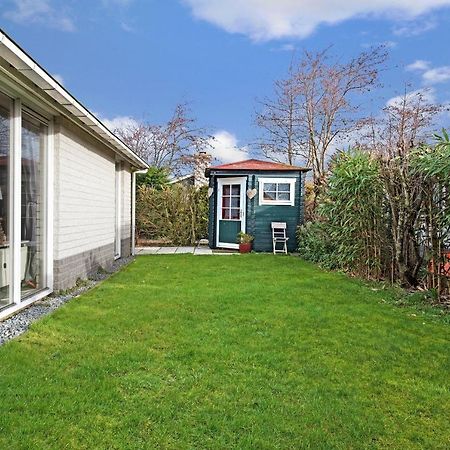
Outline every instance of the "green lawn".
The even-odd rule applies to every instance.
[[[140,257],[120,273],[33,326],[26,335],[0,348],[0,449],[141,449],[148,448],[269,449],[276,448],[347,449],[450,449],[449,431],[450,415],[449,326],[442,321],[385,301],[387,292],[373,290],[340,274],[326,273],[293,257],[264,255],[218,256],[169,255]]]

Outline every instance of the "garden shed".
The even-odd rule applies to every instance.
[[[304,215],[304,193],[305,177],[309,169],[279,163],[251,159],[243,161],[220,165],[208,168],[205,173],[209,180],[209,244],[211,248],[223,248],[234,249],[238,248],[237,236],[240,231],[250,234],[254,237],[253,250],[261,252],[267,252],[272,251],[272,222],[283,222],[287,223],[288,251],[294,251],[296,247],[295,233],[298,226],[303,223]]]

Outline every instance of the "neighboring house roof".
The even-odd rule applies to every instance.
[[[44,69],[0,29],[0,56],[12,67],[8,69],[8,73],[12,73],[11,68],[17,70],[17,75],[21,75],[32,83],[33,91],[38,96],[50,106],[54,108],[57,106],[59,111],[71,120],[94,136],[114,151],[122,156],[139,169],[148,169],[148,164],[131,150],[127,145],[110,130],[96,117],[76,99]],[[47,95],[53,101],[49,103]],[[4,68],[0,66],[0,74]],[[29,83],[26,87],[30,89]]]
[[[188,180],[192,178],[195,178],[195,175],[193,174],[188,174],[186,175],[174,178],[169,181],[169,184],[174,184],[179,183],[183,181]]]
[[[307,168],[269,161],[265,161],[254,159],[249,159],[247,160],[225,164],[220,165],[211,167],[206,170],[207,177],[211,171],[299,171],[306,172],[312,169]]]

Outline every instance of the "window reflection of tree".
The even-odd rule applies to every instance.
[[[8,226],[7,219],[8,191],[8,165],[10,141],[10,123],[9,112],[7,109],[0,105],[0,228],[0,245],[7,239],[7,230]]]
[[[41,148],[41,129],[40,124],[36,123],[30,119],[24,117],[22,125],[22,197],[21,201],[22,211],[21,231],[22,241],[27,242],[28,250],[28,258],[25,277],[25,282],[28,287],[34,288],[38,287],[40,267],[39,259],[40,240],[39,200],[40,186],[40,172],[39,167]]]

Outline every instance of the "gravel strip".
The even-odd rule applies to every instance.
[[[84,281],[82,286],[77,287],[62,295],[51,295],[34,303],[27,308],[18,312],[13,316],[6,319],[0,323],[0,346],[12,339],[26,332],[32,323],[38,320],[42,317],[49,314],[63,305],[72,299],[91,289],[99,283],[106,279],[126,265],[128,265],[134,258],[130,257],[114,261],[111,270],[107,272],[101,270],[89,279]]]

